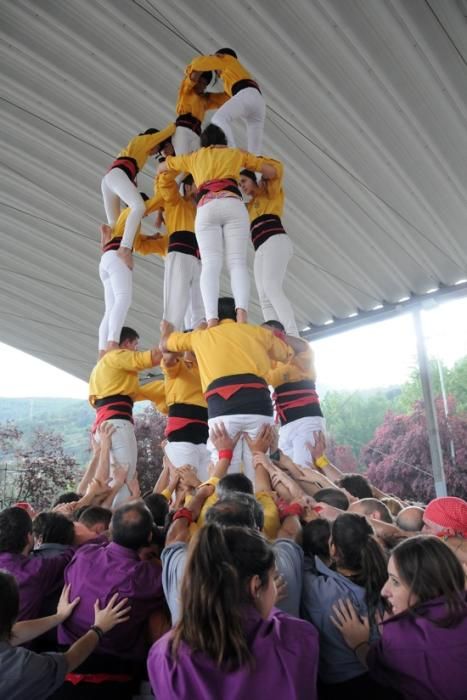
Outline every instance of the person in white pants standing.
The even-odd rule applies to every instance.
[[[245,121],[247,132],[247,150],[258,155],[261,153],[266,109],[266,105],[257,82],[238,60],[236,52],[230,48],[221,48],[213,55],[207,55],[198,57],[193,60],[186,70],[187,74],[194,80],[198,79],[202,72],[214,70],[219,77],[223,80],[225,93],[231,97],[215,113],[211,121],[223,130],[227,138],[228,144],[231,148],[236,146],[231,126],[232,122],[241,119]]]
[[[293,255],[292,243],[283,226],[281,219],[284,207],[283,172],[283,163],[268,158],[267,163],[274,168],[275,174],[271,179],[263,177],[259,185],[254,171],[243,169],[240,175],[240,186],[243,192],[249,199],[247,206],[250,219],[251,238],[255,250],[254,269],[254,276],[264,320],[279,320],[283,325],[288,335],[298,336],[298,331],[292,306],[283,289],[288,264]]]
[[[250,284],[247,262],[249,227],[248,215],[237,182],[238,174],[243,166],[261,171],[265,175],[274,175],[274,169],[264,164],[264,159],[243,151],[226,147],[226,135],[216,126],[211,124],[203,132],[201,138],[202,148],[194,153],[181,156],[170,156],[159,166],[158,173],[162,173],[168,170],[190,172],[193,176],[198,192],[198,203],[195,224],[196,237],[200,250],[202,267],[200,283],[208,327],[218,324],[217,307],[224,248],[237,310],[237,320],[246,323]],[[251,163],[248,167],[242,163]]]
[[[120,214],[120,201],[124,202],[130,209],[126,222],[121,244],[117,254],[131,270],[133,266],[132,255],[133,242],[145,210],[145,206],[137,187],[136,180],[138,172],[143,169],[149,157],[164,150],[175,130],[175,125],[171,124],[162,131],[154,128],[148,130],[135,136],[123,150],[118,155],[111,165],[101,183],[101,188],[108,225],[113,229]]]

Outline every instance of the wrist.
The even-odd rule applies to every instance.
[[[301,517],[303,514],[303,506],[296,502],[288,503],[281,499],[277,505],[280,521],[284,520],[287,516],[296,516]]]
[[[369,645],[369,640],[363,640],[353,647],[352,646],[352,651],[356,653],[357,652],[359,648],[363,647],[365,645]]]
[[[321,456],[314,460],[314,465],[319,468],[323,469],[329,465],[330,463],[326,456],[324,455]]]
[[[99,626],[95,624],[89,628],[89,631],[91,631],[95,633],[97,637],[99,642],[101,641],[104,636],[105,633],[103,629]]]
[[[186,519],[190,525],[193,521],[193,513],[190,509],[186,508],[179,508],[175,513],[173,517],[173,521],[180,519]]]
[[[218,456],[219,460],[223,459],[227,459],[231,461],[233,454],[233,450],[231,449],[220,449],[218,452]]]

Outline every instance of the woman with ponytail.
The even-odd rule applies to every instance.
[[[269,700],[273,695],[290,700],[313,700],[317,698],[316,681],[318,658],[318,643],[316,630],[307,622],[289,616],[273,608],[276,600],[274,577],[274,555],[271,546],[258,532],[242,527],[221,528],[214,523],[201,528],[192,543],[181,589],[181,617],[174,629],[156,642],[149,653],[148,670],[153,691],[158,700],[236,700],[249,698]]]
[[[332,624],[333,607],[339,599],[350,599],[361,617],[369,617],[371,638],[377,639],[377,621],[384,608],[380,592],[386,578],[386,560],[382,549],[375,538],[373,530],[365,518],[356,514],[346,513],[338,517],[331,527],[330,552],[333,562],[329,568],[317,557],[306,560],[302,602],[303,616],[318,628],[320,639],[320,652],[319,675],[322,700],[346,699],[354,692],[360,699],[380,688],[370,679],[366,669],[347,645],[339,630]]]

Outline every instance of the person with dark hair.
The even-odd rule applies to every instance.
[[[204,71],[199,73],[196,80],[192,80],[189,73],[190,65],[185,70],[184,78],[180,84],[176,107],[175,133],[172,139],[172,144],[176,155],[193,152],[200,147],[201,126],[207,111],[220,108],[230,97],[226,92],[206,92],[208,85],[212,82],[213,76],[212,71]]]
[[[72,547],[68,547],[61,553],[51,558],[30,556],[34,544],[32,519],[24,509],[12,507],[0,511],[0,569],[6,570],[15,577],[19,590],[20,601],[18,618],[22,620],[35,618],[39,617],[44,602],[48,597],[52,596],[63,587],[64,569],[75,553]]]
[[[151,493],[143,498],[144,502],[153,517],[154,524],[160,527],[164,527],[169,510],[169,505],[166,498],[162,494],[156,493]]]
[[[341,635],[332,622],[333,607],[340,598],[351,599],[359,615],[369,617],[372,640],[377,637],[377,614],[382,612],[383,608],[380,592],[386,578],[386,558],[374,535],[373,529],[362,516],[347,513],[340,516],[332,523],[330,553],[334,564],[329,568],[316,556],[305,564],[302,606],[304,617],[316,626],[320,635],[320,656],[319,677],[322,684],[322,699],[347,698],[354,693],[360,697],[362,693],[368,693],[376,686],[369,678],[365,668],[348,647]]]
[[[302,547],[305,555],[313,560],[316,555],[326,567],[330,568],[332,562],[330,552],[329,543],[331,536],[331,525],[329,521],[325,519],[318,518],[309,522],[303,527],[302,534]]]
[[[357,614],[350,604],[342,601],[335,608],[335,623],[349,646],[362,663],[367,665],[370,675],[383,685],[391,689],[391,699],[398,690],[404,699],[431,700],[465,700],[467,684],[467,593],[465,589],[465,573],[454,553],[438,538],[430,536],[414,536],[400,543],[393,549],[387,568],[388,578],[381,592],[391,607],[393,616],[383,622],[381,639],[373,643],[368,634],[368,621]]]
[[[151,399],[153,389],[158,401],[160,385],[157,380],[142,387],[138,379],[138,371],[152,368],[160,363],[161,353],[156,347],[146,351],[138,351],[139,335],[133,328],[123,327],[120,336],[118,349],[109,351],[98,361],[91,374],[89,382],[89,402],[96,410],[96,419],[93,425],[96,441],[100,442],[102,437],[98,428],[105,421],[115,429],[111,435],[110,462],[128,466],[127,481],[133,479],[136,471],[137,451],[133,417],[133,405],[135,400]],[[130,491],[125,483],[114,498],[113,506],[130,497]]]
[[[118,624],[127,620],[130,609],[125,598],[116,603],[117,595],[112,598],[104,609],[100,608],[97,600],[95,604],[93,624],[65,653],[53,653],[37,654],[21,646],[52,629],[65,620],[72,612],[78,600],[69,601],[69,587],[65,587],[59,600],[55,614],[45,617],[16,623],[19,607],[19,591],[14,577],[6,572],[0,571],[0,697],[6,700],[45,700],[64,683],[66,675],[77,667],[92,653],[100,638]]]
[[[102,356],[108,350],[118,348],[121,330],[132,301],[132,268],[127,265],[118,254],[126,222],[131,212],[130,207],[126,207],[120,214],[113,228],[109,225],[105,224],[100,227],[101,233],[101,257],[99,267],[99,274],[104,290],[105,312],[99,327],[99,355]],[[156,254],[163,258],[167,255],[168,240],[166,236],[162,236],[158,233],[152,237],[141,234],[141,225],[139,225],[134,239],[132,251],[142,255]],[[146,194],[140,192],[145,208],[141,219],[147,216],[154,210],[153,205],[157,198],[149,199]]]
[[[266,176],[273,176],[275,172],[273,166],[267,164],[265,159],[235,148],[227,148],[225,134],[212,123],[201,134],[201,149],[190,154],[169,157],[158,167],[158,174],[170,171],[191,173],[197,188],[197,209],[195,223],[195,231],[202,262],[200,284],[208,326],[217,325],[217,302],[219,294],[219,281],[223,263],[224,246],[227,267],[229,271],[233,296],[236,304],[238,321],[246,322],[249,299],[250,281],[247,264],[249,229],[248,214],[238,186],[238,175],[242,168],[254,169]]]
[[[350,494],[358,499],[373,498],[373,493],[371,487],[367,479],[363,476],[359,474],[347,474],[335,483],[337,486],[344,489],[350,493]]]
[[[274,551],[260,534],[253,530],[237,527],[221,528],[213,523],[201,529],[192,544],[183,579],[181,595],[182,614],[174,629],[153,645],[148,658],[148,671],[152,688],[158,700],[177,700],[221,697],[225,700],[237,698],[266,698],[274,694],[290,700],[312,700],[316,697],[316,675],[318,660],[318,641],[316,631],[312,625],[275,610],[276,594],[274,579]]]
[[[274,362],[266,377],[268,384],[274,388],[273,397],[276,411],[280,422],[279,441],[279,449],[296,464],[305,467],[311,466],[311,459],[309,444],[314,445],[315,441],[315,435],[320,434],[324,435],[325,424],[316,388],[316,374],[313,351],[309,343],[301,339],[297,339],[296,355],[285,362]],[[272,332],[280,338],[285,335],[285,328],[279,321],[271,320],[262,325],[266,328],[270,328]]]
[[[52,505],[52,509],[61,504],[66,504],[80,501],[81,495],[73,491],[68,491],[60,494],[56,498]]]
[[[342,490],[335,488],[320,488],[314,495],[315,501],[325,503],[346,512],[349,507],[349,502],[347,497]]]
[[[375,498],[363,498],[350,504],[349,508],[349,512],[356,513],[376,520],[380,520],[391,525],[394,522],[391,514],[387,506],[379,500]]]
[[[278,338],[268,329],[243,323],[234,323],[235,307],[232,298],[219,299],[217,315],[220,319],[220,324],[214,327],[189,333],[170,333],[170,326],[164,327],[161,342],[162,351],[179,352],[190,350],[195,353],[199,367],[202,389],[207,400],[210,431],[217,424],[223,423],[231,439],[239,433],[248,433],[249,437],[255,438],[264,425],[274,423],[271,395],[264,379],[271,366],[271,360],[287,361],[296,346],[301,348],[303,341],[290,337]],[[253,478],[252,454],[243,436],[238,441],[231,456],[231,472],[238,471],[242,462],[247,476]],[[208,441],[212,462],[216,463],[218,459],[217,452]]]
[[[32,524],[32,528],[34,539],[34,549],[31,554],[36,557],[43,557],[47,558],[57,556],[74,544],[75,532],[73,522],[60,513],[43,511],[35,517]]]
[[[293,256],[293,245],[282,224],[281,218],[283,214],[284,204],[283,175],[284,167],[280,161],[272,159],[268,161],[274,168],[276,175],[271,178],[263,177],[259,183],[255,173],[251,170],[245,169],[241,171],[239,181],[242,192],[249,198],[247,205],[250,221],[251,239],[255,250],[254,265],[254,277],[264,321],[272,319],[279,320],[284,326],[287,334],[297,336],[299,335],[292,306],[283,289],[288,264]]]
[[[203,71],[216,71],[217,76],[223,80],[224,91],[230,97],[216,112],[212,118],[211,122],[221,128],[226,134],[229,146],[235,147],[235,142],[231,126],[232,122],[241,119],[245,122],[247,133],[247,150],[256,154],[260,154],[262,150],[262,142],[266,109],[266,104],[257,82],[238,60],[235,51],[229,48],[221,48],[213,55],[207,55],[196,57],[186,69],[186,73],[193,81],[197,81]]]
[[[254,495],[254,490],[252,481],[244,474],[240,473],[228,473],[220,480],[216,487],[216,490],[218,499],[222,500],[233,492],[239,492]]]
[[[101,656],[110,655],[118,669],[117,656],[123,663],[143,660],[145,653],[145,630],[147,621],[152,612],[161,609],[163,598],[160,564],[153,561],[141,561],[137,551],[150,543],[152,536],[153,520],[150,512],[143,503],[134,502],[119,508],[114,512],[110,526],[111,542],[86,545],[80,548],[65,571],[65,582],[71,585],[71,596],[79,596],[80,600],[70,617],[59,627],[58,636],[60,644],[71,644],[82,635],[92,622],[94,601],[98,599],[103,605],[118,591],[127,597],[132,610],[130,619],[117,630],[101,639],[96,653]]]
[[[395,522],[396,526],[403,531],[413,533],[420,532],[423,527],[423,521],[424,509],[419,506],[407,506],[400,511],[397,516]]]
[[[89,506],[79,515],[78,522],[82,523],[89,530],[93,532],[98,536],[101,535],[108,530],[112,516],[112,511],[107,508],[99,506]]]
[[[195,233],[196,191],[191,174],[183,178],[183,195],[181,195],[173,172],[166,172],[157,176],[155,182],[154,197],[149,211],[163,210],[168,239],[168,246],[164,269],[163,308],[163,320],[172,323],[177,330],[183,330],[183,322],[188,308],[190,308],[189,328],[196,328],[205,322],[205,313],[200,288],[201,263],[198,243]]]
[[[151,129],[134,137],[113,162],[101,182],[101,188],[108,225],[113,229],[120,214],[120,200],[126,203],[130,210],[126,220],[122,239],[117,250],[117,254],[128,267],[132,270],[132,248],[135,237],[142,218],[145,212],[145,205],[136,185],[136,178],[139,171],[143,169],[149,157],[161,151],[166,143],[175,132],[175,125],[171,124],[163,130]]]

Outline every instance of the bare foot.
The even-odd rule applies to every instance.
[[[237,308],[236,311],[237,322],[240,323],[247,323],[247,312],[245,309]]]
[[[216,318],[212,319],[209,319],[207,323],[207,327],[208,329],[216,326],[219,325],[219,320]]]
[[[107,349],[104,353],[115,349],[119,349],[119,345],[118,342],[114,341],[108,341],[107,345]]]
[[[203,320],[196,326],[195,330],[203,330],[207,328],[207,322],[204,320]]]
[[[134,263],[131,249],[124,247],[120,246],[117,252],[117,254],[120,258],[130,270],[133,270]]]
[[[100,349],[98,355],[98,359],[102,359],[102,357],[106,354],[107,350],[108,349]]]

